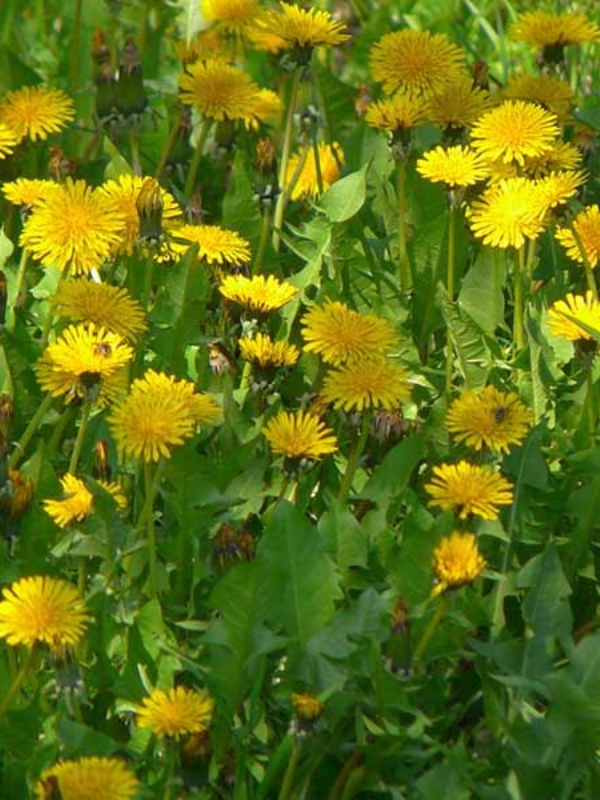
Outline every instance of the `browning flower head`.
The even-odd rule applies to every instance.
[[[137,301],[133,300],[125,289],[84,279],[61,281],[52,300],[57,316],[66,318],[73,322],[92,323],[99,327],[112,331],[130,342],[135,342],[147,327],[146,319],[143,309]]]
[[[70,98],[61,90],[35,86],[29,86],[6,94],[0,101],[0,122],[7,126],[15,133],[19,140],[27,138],[33,141],[46,139],[49,134],[60,132],[75,116],[73,104]]]
[[[576,295],[569,292],[564,299],[557,301],[551,305],[548,311],[548,326],[553,334],[571,341],[583,339],[590,341],[595,341],[595,337],[586,328],[592,329],[600,334],[600,302],[596,299],[591,291],[587,291],[584,295]],[[580,327],[579,322],[587,327]]]
[[[370,408],[394,408],[408,399],[410,395],[410,388],[405,370],[401,366],[377,356],[355,359],[326,374],[320,396],[327,402],[333,403],[334,408],[349,411],[356,410],[360,411]]]
[[[282,454],[288,458],[317,460],[338,450],[337,440],[332,430],[325,425],[319,418],[310,413],[302,411],[292,412],[280,411],[276,416],[272,418],[261,431],[269,442],[273,453]]]
[[[169,737],[177,739],[187,734],[202,733],[208,730],[211,720],[214,707],[214,701],[206,691],[197,691],[180,686],[166,691],[156,689],[147,697],[137,709],[136,719],[139,727],[148,728],[158,737]]]
[[[417,163],[417,171],[432,182],[442,183],[447,187],[452,189],[466,187],[485,179],[489,174],[487,162],[477,152],[466,146],[457,146],[446,148],[439,146],[431,150],[427,151]]]
[[[515,393],[503,393],[491,385],[480,391],[466,390],[450,405],[446,417],[446,427],[456,441],[461,442],[477,451],[487,448],[491,452],[508,453],[511,446],[520,444],[527,435],[534,416],[521,402]]]
[[[93,496],[82,480],[68,473],[60,479],[63,497],[57,500],[47,499],[42,502],[45,510],[60,528],[65,528],[74,523],[83,521],[93,509]]]
[[[472,534],[455,531],[449,536],[442,539],[434,550],[433,557],[433,568],[437,583],[432,592],[433,596],[438,596],[449,590],[458,588],[471,583],[479,576],[486,566],[486,562],[479,551],[476,537]]]
[[[281,282],[272,276],[265,277],[261,275],[250,278],[240,275],[231,275],[224,278],[219,287],[220,293],[227,299],[253,312],[265,314],[277,310],[286,304],[298,294],[298,289],[287,282]]]
[[[326,191],[340,176],[340,164],[343,164],[344,158],[341,146],[337,142],[331,145],[324,143],[318,143],[317,152],[319,164],[319,172],[317,170],[315,149],[311,147],[291,156],[288,162],[285,178],[285,189],[289,190],[291,183],[295,179],[291,193],[291,199],[296,200],[306,197],[314,199],[318,197],[322,191]]]
[[[138,796],[139,782],[132,770],[119,758],[90,756],[77,759],[60,761],[50,768],[43,771],[36,787],[36,797],[40,800],[98,800],[133,800]]]
[[[325,710],[325,706],[323,702],[313,695],[308,693],[293,693],[291,697],[291,704],[297,719],[304,727],[313,725],[323,714]]]
[[[586,207],[576,215],[570,227],[560,227],[555,234],[555,238],[566,248],[567,254],[572,260],[582,264],[587,263],[592,268],[596,267],[600,259],[600,208],[596,203]]]
[[[433,479],[424,487],[431,497],[429,505],[446,510],[455,510],[460,519],[465,519],[471,515],[476,515],[486,519],[496,519],[498,515],[498,506],[511,504],[513,499],[512,486],[506,479],[489,467],[471,464],[462,460],[456,464],[444,464],[433,468]]]

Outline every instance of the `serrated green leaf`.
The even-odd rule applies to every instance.
[[[366,176],[369,165],[365,164],[359,171],[350,174],[333,183],[320,199],[318,208],[323,211],[330,221],[338,223],[346,221],[355,215],[364,204],[366,196]]]

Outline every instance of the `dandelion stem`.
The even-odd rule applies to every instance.
[[[363,761],[365,754],[363,749],[355,749],[352,753],[340,771],[328,796],[327,800],[340,800],[346,796],[344,792],[350,780],[351,776]]]
[[[82,4],[82,0],[75,0],[72,42],[71,47],[70,80],[70,87],[73,95],[77,94],[78,89],[79,65],[80,36],[81,32]]]
[[[423,634],[418,642],[412,655],[412,662],[418,662],[423,655],[430,641],[438,627],[441,620],[446,609],[447,603],[446,599],[443,595],[440,599],[435,612],[428,624]]]
[[[277,253],[280,247],[282,229],[285,207],[287,200],[285,188],[285,181],[291,149],[291,144],[293,128],[293,122],[299,87],[300,75],[299,70],[295,70],[293,75],[285,127],[278,181],[278,188],[279,192],[276,205],[274,218],[273,247]]]
[[[590,446],[593,447],[595,443],[595,434],[597,422],[597,406],[595,398],[595,394],[593,377],[591,365],[588,365],[585,370],[586,374],[586,382],[587,386],[585,402],[585,407],[587,414],[587,418],[589,429]]]
[[[208,119],[204,119],[201,124],[195,148],[194,154],[190,163],[184,189],[185,196],[189,199],[194,189],[198,170],[212,121]]]
[[[363,415],[361,432],[353,449],[348,459],[345,472],[343,476],[338,494],[338,499],[342,502],[345,500],[350,488],[359,462],[365,447],[369,433],[372,414],[369,408]]]
[[[398,244],[399,274],[400,290],[402,294],[407,294],[409,287],[409,269],[407,247],[406,211],[407,207],[406,192],[407,163],[405,158],[400,158],[398,162],[397,194],[398,212]]]
[[[453,199],[450,203],[448,222],[448,241],[447,264],[447,285],[448,301],[451,306],[454,302],[455,286],[455,237],[456,207]],[[446,352],[446,380],[445,385],[446,393],[449,395],[452,389],[453,369],[453,350],[452,333],[449,325],[447,329]]]
[[[10,469],[14,469],[19,460],[24,454],[29,443],[36,432],[44,417],[53,402],[53,398],[51,394],[47,395],[38,408],[10,457],[7,466]]]
[[[525,342],[524,323],[524,296],[523,292],[524,270],[524,249],[522,246],[517,252],[514,261],[514,272],[513,276],[514,290],[514,294],[513,301],[514,305],[513,314],[513,340],[517,350],[518,351],[522,350]]]
[[[299,760],[302,748],[301,743],[295,741],[293,745],[292,750],[281,785],[280,791],[278,796],[278,800],[288,800],[291,791],[296,770]]]
[[[68,472],[73,475],[75,475],[83,444],[84,439],[91,412],[91,404],[90,400],[86,398],[83,407],[81,421],[69,463]]]
[[[27,266],[29,257],[29,250],[25,247],[21,253],[16,280],[16,287],[14,304],[12,317],[10,326],[7,326],[9,330],[13,330],[16,322],[16,310],[22,303],[21,299],[25,282]]]
[[[25,660],[7,692],[0,703],[0,720],[1,720],[13,699],[27,679],[30,670],[33,664],[35,653],[34,649],[31,648]]]
[[[153,511],[153,506],[157,488],[160,470],[160,462],[153,475],[151,463],[147,462],[144,465],[144,483],[145,501],[141,511],[138,523],[138,529],[146,528],[147,535],[149,566],[149,590],[151,598],[156,598],[158,593],[157,578],[157,557],[156,534]]]
[[[164,146],[159,159],[155,174],[155,179],[159,181],[177,137],[181,119],[181,114],[177,111]]]
[[[260,273],[265,254],[270,230],[271,218],[270,208],[263,208],[262,222],[260,238],[257,250],[252,267],[252,274],[255,275]]]

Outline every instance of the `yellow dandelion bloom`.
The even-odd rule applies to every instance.
[[[442,539],[434,550],[433,557],[433,569],[437,582],[432,594],[438,596],[451,589],[456,589],[473,582],[479,576],[486,566],[486,562],[479,551],[476,537],[472,534],[455,531],[449,536]]]
[[[33,86],[24,88],[5,94],[0,101],[0,122],[12,129],[20,140],[27,138],[34,141],[46,139],[49,134],[60,132],[75,116],[73,104],[70,98],[60,90]]]
[[[453,129],[470,128],[489,108],[492,102],[491,94],[486,90],[473,85],[473,79],[468,76],[462,76],[427,96],[425,112],[428,120],[433,124],[443,129]]]
[[[487,163],[480,155],[470,148],[465,146],[457,146],[446,148],[440,146],[426,152],[422,158],[417,161],[417,171],[430,181],[441,183],[450,188],[464,187],[472,185],[488,177],[489,173]]]
[[[313,8],[307,10],[298,5],[281,1],[277,10],[269,10],[263,17],[258,19],[256,27],[258,32],[264,31],[281,42],[281,49],[287,50],[304,49],[310,49],[320,46],[337,46],[350,38],[345,32],[345,25],[341,22],[334,20],[329,12]]]
[[[144,184],[149,179],[133,174],[122,174],[115,180],[108,180],[98,188],[99,192],[105,196],[114,206],[122,217],[122,221],[119,238],[113,249],[113,253],[131,255],[140,241],[141,232],[140,223],[140,215],[138,207]],[[181,222],[183,215],[182,210],[171,193],[158,186],[160,209],[159,235],[162,230],[168,231],[173,227]]]
[[[261,13],[261,7],[257,0],[201,0],[200,9],[202,15],[206,21],[229,33],[238,34],[243,33],[248,24],[253,23]]]
[[[129,456],[148,462],[156,462],[163,458],[170,458],[172,447],[179,445],[195,434],[198,423],[214,423],[220,417],[220,410],[213,398],[196,392],[195,387],[190,381],[178,379],[149,369],[143,377],[134,380],[128,396],[113,407],[109,419],[109,426],[116,443],[121,458]]]
[[[172,230],[170,245],[176,253],[185,253],[193,243],[198,244],[198,258],[210,264],[241,266],[248,264],[251,258],[250,243],[238,233],[215,225],[196,225],[186,224]],[[186,245],[180,244],[178,240],[183,240],[189,244]]]
[[[471,230],[476,237],[483,239],[484,244],[494,247],[504,248],[511,247],[520,248],[527,239],[535,239],[542,231],[544,227],[543,217],[546,209],[542,204],[542,196],[537,193],[535,183],[525,178],[516,177],[502,180],[486,189],[479,200],[474,201],[467,211],[467,217]]]
[[[88,275],[92,269],[99,269],[119,242],[122,230],[123,218],[113,202],[97,189],[92,189],[84,181],[67,178],[65,183],[50,192],[35,205],[31,214],[25,222],[20,238],[20,244],[27,249],[45,266],[57,266],[63,271],[67,269],[71,275]]]
[[[552,304],[548,311],[548,326],[553,334],[571,341],[576,341],[582,339],[593,341],[594,337],[585,329],[579,326],[578,321],[597,332],[600,336],[600,302],[593,295],[592,291],[588,291],[583,295],[576,295],[572,293],[568,293],[565,298]]]
[[[471,464],[465,461],[461,461],[456,464],[444,464],[433,468],[433,478],[424,488],[431,497],[430,505],[445,510],[452,510],[458,513],[459,518],[464,519],[472,514],[487,519],[496,519],[498,515],[498,506],[512,504],[512,484],[490,467]]]
[[[156,688],[147,698],[146,696],[137,710],[136,717],[138,726],[142,728],[148,728],[157,736],[178,738],[187,734],[202,733],[208,730],[211,720],[214,707],[214,701],[206,691],[197,691],[180,686],[165,692]]]
[[[573,230],[563,226],[556,231],[555,237],[566,249],[568,256],[576,262],[583,264],[587,261],[590,267],[595,268],[600,260],[600,208],[596,203],[586,207],[576,215],[572,223]]]
[[[377,129],[391,133],[404,130],[409,130],[425,122],[427,118],[427,100],[413,91],[402,89],[397,91],[391,96],[369,104],[365,116],[365,120],[368,125]]]
[[[106,284],[84,279],[61,281],[51,301],[55,309],[57,316],[66,318],[73,322],[89,322],[112,331],[127,340],[134,342],[147,327],[145,314],[139,303],[131,298],[126,290]]]
[[[544,73],[535,75],[527,74],[511,78],[502,92],[507,99],[528,101],[543,107],[554,114],[560,122],[565,122],[568,118],[575,99],[575,95],[569,83],[564,79]]]
[[[322,701],[313,695],[306,693],[293,693],[291,697],[291,704],[295,714],[298,719],[304,722],[314,722],[324,713],[325,707]]]
[[[132,770],[119,758],[90,756],[77,759],[60,761],[42,773],[36,788],[36,795],[39,800],[99,800],[133,800],[138,794],[139,782]]]
[[[362,357],[380,357],[397,341],[397,335],[392,325],[386,320],[373,315],[358,313],[339,301],[328,301],[322,306],[316,306],[306,313],[301,320],[303,338],[306,343],[303,349],[320,354],[324,361],[335,366]]]
[[[431,34],[427,31],[403,30],[385,34],[372,48],[370,54],[370,72],[375,81],[383,83],[384,90],[390,94],[401,88],[417,91],[436,91],[460,77],[465,71],[465,56],[462,50],[451,42],[444,34]]]
[[[37,179],[18,178],[15,181],[3,183],[2,190],[7,200],[13,204],[28,209],[34,206],[58,188],[60,192],[60,185],[52,181]]]
[[[257,363],[262,368],[292,366],[297,362],[300,352],[296,346],[283,341],[274,342],[268,335],[258,332],[254,338],[243,338],[239,340],[240,354],[243,360]]]
[[[445,422],[446,427],[456,441],[463,443],[477,451],[487,448],[491,452],[508,453],[511,445],[518,445],[526,437],[533,420],[533,414],[523,404],[515,393],[503,393],[491,385],[480,391],[466,390],[449,406]]]
[[[395,363],[376,357],[356,359],[326,374],[320,394],[323,400],[333,404],[334,408],[349,411],[356,410],[360,411],[370,408],[395,408],[409,398],[410,388],[405,370]]]
[[[555,115],[537,105],[520,100],[503,102],[500,106],[485,113],[475,124],[471,130],[472,147],[490,160],[498,160],[504,163],[515,162],[522,166],[526,157],[535,157],[552,149],[560,132]]]
[[[319,175],[316,164],[314,148],[310,147],[299,153],[292,155],[288,162],[285,180],[285,187],[288,191],[293,178],[296,178],[291,191],[291,199],[296,200],[306,197],[314,199],[319,196],[321,189],[325,192],[340,176],[340,165],[344,160],[342,148],[338,143],[329,144],[319,143],[317,147],[321,182],[319,186]]]
[[[522,41],[538,48],[553,47],[563,47],[567,45],[594,42],[600,40],[600,27],[594,22],[590,21],[584,13],[571,13],[555,14],[544,11],[532,11],[523,14],[512,26],[509,32],[511,37],[517,41]]]
[[[116,482],[99,479],[98,483],[113,499],[119,511],[123,511],[127,509],[128,505],[128,501],[121,486]]]
[[[4,159],[8,156],[12,154],[19,141],[19,138],[13,129],[0,121],[0,160]]]
[[[60,528],[65,528],[75,522],[82,522],[92,510],[93,504],[93,496],[84,483],[72,474],[66,474],[60,481],[63,494],[62,498],[57,500],[47,499],[42,502],[45,510]]]
[[[556,143],[552,150],[535,157],[527,157],[524,162],[524,166],[523,171],[527,176],[537,178],[543,177],[554,172],[574,172],[581,168],[583,161],[583,156],[581,151],[575,144],[560,141]]]
[[[281,282],[272,276],[265,277],[260,275],[250,278],[240,275],[231,275],[224,278],[219,286],[220,293],[228,300],[257,313],[268,313],[284,306],[298,294],[298,289],[287,282]]]
[[[56,397],[63,395],[101,401],[112,399],[122,389],[127,374],[122,370],[133,358],[133,349],[117,334],[91,323],[71,325],[61,334],[59,338],[48,346],[37,363],[36,370],[39,383],[47,391]]]
[[[337,440],[332,430],[314,414],[302,411],[292,412],[280,411],[276,416],[272,418],[261,431],[269,442],[273,453],[283,455],[289,458],[298,459],[305,458],[317,460],[338,450]]]
[[[555,171],[537,180],[535,184],[535,190],[539,197],[541,205],[549,210],[565,204],[568,200],[576,195],[580,187],[585,183],[587,176],[585,172],[561,171]]]
[[[259,88],[246,72],[220,58],[208,58],[188,65],[185,72],[179,78],[180,99],[183,104],[193,106],[206,119],[221,121],[225,119],[234,120],[254,121],[260,106]]]
[[[75,645],[84,634],[89,618],[84,601],[80,598],[76,587],[64,581],[45,576],[30,576],[18,580],[9,587],[3,590],[3,596],[0,602],[0,636],[13,646],[21,644],[31,647],[38,642],[47,644],[54,652],[60,652],[66,647]]]

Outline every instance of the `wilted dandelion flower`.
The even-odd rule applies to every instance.
[[[258,19],[257,30],[267,32],[281,42],[281,49],[288,50],[311,50],[315,47],[322,46],[337,46],[351,37],[344,33],[345,27],[344,23],[334,20],[329,12],[313,8],[307,10],[296,4],[281,2],[276,10],[269,10],[263,17]]]
[[[260,275],[250,278],[240,275],[231,275],[224,278],[219,286],[220,293],[228,300],[257,313],[268,313],[282,307],[298,294],[298,289],[287,282],[281,282],[273,276],[264,277]]]
[[[466,76],[461,76],[434,92],[427,95],[425,112],[429,121],[433,124],[443,129],[459,129],[471,127],[489,107],[492,101],[489,92],[479,87],[473,85],[472,77]]]
[[[11,182],[5,182],[2,186],[2,190],[7,200],[13,204],[29,210],[56,189],[60,190],[60,185],[52,181],[37,179],[19,178]]]
[[[0,123],[0,160],[1,160],[12,154],[19,141],[19,138],[13,129],[1,122]]]
[[[565,227],[558,228],[554,237],[566,248],[567,254],[574,261],[583,264],[587,261],[591,268],[595,268],[600,258],[600,208],[596,203],[586,207],[577,214],[572,223],[573,229]]]
[[[427,101],[422,95],[406,89],[400,89],[390,96],[369,104],[365,116],[365,120],[368,125],[375,128],[392,134],[401,131],[407,131],[425,122],[427,118]]]
[[[300,170],[291,192],[291,199],[296,200],[304,197],[317,198],[322,191],[327,190],[340,176],[340,166],[343,162],[343,152],[339,143],[328,144],[320,142],[317,146],[321,181],[321,187],[319,183],[319,175],[317,171],[314,148],[310,147],[303,152],[297,153],[291,156],[288,162],[285,179],[285,188],[288,189],[296,173]]]
[[[543,197],[537,192],[535,183],[525,178],[515,177],[498,181],[485,190],[479,199],[473,202],[467,211],[467,217],[471,230],[476,237],[483,239],[483,243],[490,246],[504,248],[511,247],[520,248],[527,239],[535,239],[544,229],[544,215],[547,209],[542,205]]]
[[[535,104],[519,100],[506,101],[499,106],[485,113],[475,124],[471,130],[472,147],[491,161],[497,160],[506,163],[514,162],[523,166],[526,157],[535,157],[552,149],[560,132],[555,115]]]
[[[35,86],[29,86],[5,94],[0,101],[0,122],[12,129],[19,139],[28,138],[33,141],[46,139],[49,134],[60,132],[75,116],[73,104],[70,98],[61,90]]]
[[[69,325],[58,339],[49,345],[36,365],[38,381],[43,388],[54,396],[66,395],[100,401],[113,398],[123,387],[123,382],[126,376],[121,369],[133,358],[133,349],[118,335],[92,323]]]
[[[306,313],[301,320],[302,335],[306,343],[304,347],[306,351],[318,353],[324,361],[336,366],[348,361],[365,356],[380,356],[386,352],[397,339],[397,335],[391,323],[374,315],[358,313],[339,301],[328,301],[322,306],[316,306]]]
[[[83,521],[93,509],[93,496],[82,480],[68,473],[60,479],[63,495],[62,499],[47,499],[42,502],[45,510],[60,528],[65,528],[74,523]]]
[[[526,436],[533,420],[533,415],[523,404],[515,393],[503,393],[491,385],[480,391],[466,390],[449,406],[445,421],[446,427],[455,440],[479,451],[485,448],[493,452],[509,452],[510,446],[520,444]]]
[[[225,119],[250,122],[255,119],[259,106],[258,87],[247,73],[221,58],[207,58],[188,65],[185,72],[179,78],[180,97],[182,104],[193,106],[206,119],[221,121]]]
[[[240,354],[243,360],[257,363],[262,368],[292,366],[297,362],[300,354],[296,346],[283,341],[274,342],[268,335],[258,332],[254,338],[243,338],[239,340]]]
[[[178,380],[168,375],[148,370],[143,377],[133,381],[129,394],[113,408],[109,417],[109,426],[116,443],[121,458],[129,456],[148,462],[157,462],[161,457],[170,459],[171,449],[193,436],[199,423],[211,424],[218,420],[221,411],[211,396],[197,393],[193,384],[186,380]]]
[[[332,430],[316,416],[308,412],[302,411],[292,412],[280,411],[276,416],[272,418],[261,431],[269,442],[273,453],[282,454],[288,458],[297,459],[306,458],[316,460],[321,458],[338,450],[337,440]]]
[[[31,648],[38,642],[47,644],[54,652],[61,652],[66,647],[75,645],[82,637],[89,619],[85,604],[79,596],[76,588],[65,581],[45,576],[32,576],[19,579],[8,588],[3,589],[3,596],[0,602],[0,637],[5,638],[11,646],[23,644]]]
[[[440,146],[426,152],[417,162],[417,171],[430,181],[444,184],[449,188],[454,188],[470,186],[486,178],[489,172],[486,162],[480,155],[470,148],[465,146],[455,146],[447,148]]]
[[[424,488],[432,498],[429,504],[443,510],[454,510],[462,520],[472,514],[487,519],[496,519],[498,515],[498,506],[512,504],[512,485],[506,479],[489,467],[471,464],[465,461],[461,461],[456,464],[444,464],[433,468],[433,478]]]
[[[206,691],[197,691],[180,686],[168,691],[156,689],[147,697],[137,709],[136,718],[138,726],[142,728],[149,728],[157,737],[171,737],[176,739],[187,734],[202,733],[208,730],[211,720],[214,707],[214,701]]]
[[[198,258],[212,264],[239,266],[243,266],[249,263],[251,256],[250,243],[238,233],[215,225],[198,225],[186,224],[172,230],[170,245],[175,252],[182,253],[186,252],[191,244],[198,244]],[[189,243],[185,245],[175,240],[183,240]]]
[[[401,87],[416,91],[436,91],[460,77],[465,72],[465,56],[461,48],[451,43],[444,34],[431,34],[427,31],[403,30],[385,34],[372,48],[370,54],[370,71],[375,81],[383,83],[385,92],[392,93]]]
[[[10,520],[14,520],[26,511],[32,501],[34,494],[34,485],[32,479],[19,470],[7,469],[7,481],[0,490],[0,512]],[[0,431],[0,443],[2,443],[3,436]]]
[[[313,695],[308,693],[293,693],[291,697],[291,703],[295,717],[295,723],[298,729],[306,732],[312,730],[317,722],[323,714],[325,710],[325,706],[323,702]]]
[[[378,357],[367,357],[353,360],[326,374],[320,395],[324,401],[334,404],[334,408],[349,411],[356,410],[360,411],[371,408],[394,408],[408,399],[410,392],[410,387],[405,370],[399,365]]]
[[[31,251],[34,257],[45,266],[54,266],[73,275],[88,275],[93,268],[98,270],[120,240],[122,231],[123,217],[112,200],[98,189],[92,189],[84,181],[67,178],[65,183],[50,192],[37,203],[24,225],[20,238],[20,244]]]
[[[579,321],[600,334],[600,302],[596,299],[591,291],[587,291],[584,295],[576,295],[572,293],[568,293],[565,298],[552,304],[548,311],[548,326],[553,334],[571,341],[582,339],[593,341],[594,337],[584,328],[578,325]]]
[[[138,302],[132,298],[125,289],[84,279],[61,281],[51,301],[58,316],[67,318],[73,322],[91,322],[98,326],[112,331],[125,339],[134,342],[147,327],[144,311]]]
[[[594,42],[600,40],[600,27],[594,22],[590,21],[585,14],[568,12],[559,14],[543,11],[531,11],[521,15],[511,27],[509,32],[511,37],[517,41],[522,41],[538,48],[557,47],[563,47],[567,45]]]
[[[476,536],[472,534],[455,531],[449,536],[442,538],[433,553],[433,569],[437,582],[432,592],[432,596],[438,596],[451,589],[456,589],[473,582],[481,573],[487,564],[479,551]]]
[[[503,91],[505,97],[514,100],[524,100],[545,108],[555,114],[559,121],[564,122],[568,117],[575,98],[574,93],[569,83],[564,79],[544,73],[535,75],[527,74],[511,78]]]
[[[101,800],[133,800],[138,794],[139,782],[135,775],[123,761],[117,758],[91,756],[77,759],[60,761],[51,768],[44,770],[36,787],[37,797],[41,800]]]

